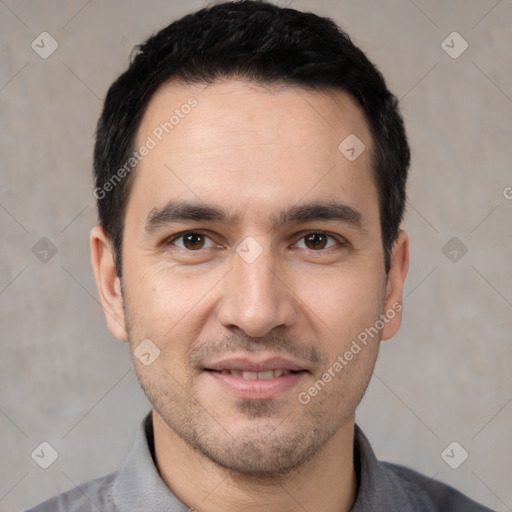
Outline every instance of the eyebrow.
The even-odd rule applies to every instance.
[[[189,221],[216,221],[235,226],[240,220],[240,216],[230,213],[222,206],[203,203],[171,200],[161,208],[153,208],[148,214],[144,228],[146,232],[151,233],[170,224]],[[364,231],[362,214],[352,206],[334,201],[328,202],[317,202],[295,205],[288,209],[283,210],[276,215],[270,216],[271,230],[281,225],[321,220],[342,222],[357,230]]]

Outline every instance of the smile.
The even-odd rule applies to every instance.
[[[243,370],[234,370],[224,369],[220,371],[221,375],[231,375],[245,379],[252,380],[267,380],[285,375],[292,373],[292,371],[287,369],[276,369],[257,372],[253,371]]]
[[[211,362],[203,368],[204,373],[210,381],[208,386],[235,397],[247,400],[265,400],[277,398],[297,387],[301,379],[310,373],[302,363],[291,358],[278,356],[273,354],[245,355],[236,355]]]

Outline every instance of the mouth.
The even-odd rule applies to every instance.
[[[258,400],[266,400],[275,398],[296,387],[298,383],[309,371],[297,362],[279,357],[267,357],[263,359],[241,357],[237,358],[226,359],[210,363],[204,370],[215,385],[219,385],[223,391],[240,398]]]
[[[292,370],[284,369],[274,369],[256,372],[257,371],[243,370],[234,370],[224,369],[220,371],[221,375],[233,375],[244,379],[253,380],[267,380],[280,377],[292,373],[298,373]],[[209,371],[215,371],[214,369]]]

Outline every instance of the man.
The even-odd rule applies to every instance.
[[[355,411],[368,385],[381,342],[395,335],[401,323],[403,285],[408,267],[408,237],[401,229],[410,152],[397,103],[378,71],[331,20],[265,3],[248,0],[215,5],[175,22],[140,46],[128,70],[110,87],[98,126],[94,163],[100,224],[91,231],[92,263],[108,326],[114,336],[129,343],[137,376],[153,408],[140,427],[131,453],[120,471],[88,483],[36,507],[36,511],[264,511],[488,511],[450,487],[404,467],[378,462],[364,434],[355,424]]]

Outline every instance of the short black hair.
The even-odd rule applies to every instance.
[[[134,174],[125,164],[132,158],[137,131],[148,103],[158,88],[173,79],[186,84],[211,84],[225,79],[234,78],[261,84],[287,84],[311,90],[339,89],[349,94],[363,110],[373,138],[373,173],[379,196],[379,207],[385,270],[389,272],[392,246],[397,237],[405,206],[407,173],[410,162],[410,151],[397,99],[388,89],[381,74],[365,55],[331,19],[258,0],[242,0],[211,5],[175,21],[134,49],[129,67],[109,88],[97,128],[94,156],[95,191],[100,225],[113,244],[117,274],[122,277],[122,247],[125,211]]]

